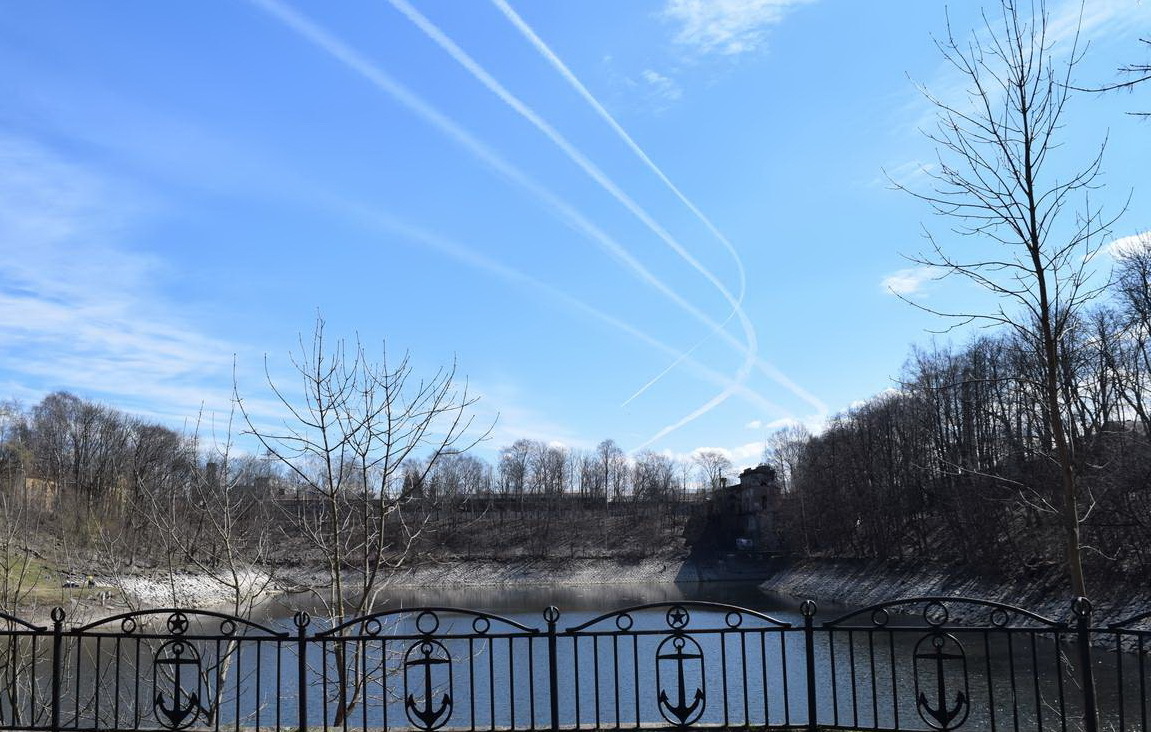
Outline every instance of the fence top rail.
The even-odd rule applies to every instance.
[[[724,622],[727,628],[733,630],[741,628],[745,617],[754,619],[776,628],[786,629],[794,627],[791,623],[779,620],[763,613],[746,608],[728,604],[688,600],[683,601],[667,601],[645,604],[619,609],[603,614],[576,626],[567,627],[566,633],[578,633],[587,631],[602,632],[597,626],[606,626],[607,632],[630,632],[634,622],[634,614],[661,609],[665,610],[664,619],[668,629],[675,631],[697,630],[702,628],[688,628],[692,621],[691,610],[719,612],[724,613]],[[615,629],[611,630],[608,621],[613,621]]]
[[[520,632],[531,635],[540,634],[540,630],[503,616],[480,611],[448,606],[427,606],[402,608],[382,611],[351,619],[324,631],[316,632],[315,638],[329,638],[334,636],[349,637],[347,631],[358,628],[358,632],[350,635],[373,637],[383,634],[386,621],[408,616],[414,617],[416,635],[429,636],[484,636],[489,634],[493,623],[500,624]],[[457,616],[471,619],[471,632],[440,632],[442,616],[452,617]]]
[[[24,630],[35,632],[43,632],[48,629],[44,626],[37,626],[16,616],[10,614],[0,609],[0,623],[5,623],[18,626]],[[12,632],[10,629],[8,632]]]
[[[162,618],[167,632],[160,635],[201,635],[192,622],[213,620],[218,622],[215,635],[226,637],[251,637],[249,630],[267,638],[284,639],[291,637],[286,631],[278,631],[247,619],[215,611],[194,609],[158,608],[127,612],[100,619],[82,626],[74,626],[70,632],[77,634],[102,631],[119,622],[117,633],[127,635],[144,635],[149,620]],[[64,613],[62,609],[57,608],[62,622]]]
[[[1069,628],[1068,623],[1051,619],[1012,605],[982,599],[954,596],[923,596],[891,600],[853,611],[834,619],[822,623],[823,627],[829,629],[872,629],[902,627],[924,628],[960,625],[973,628],[986,627],[998,629],[1035,629],[1036,624],[1044,629],[1063,630]],[[915,615],[920,615],[920,622],[912,626],[892,624],[893,613],[909,618]],[[980,616],[976,610],[987,610],[986,615]],[[953,617],[953,610],[959,611]]]
[[[1110,630],[1117,630],[1121,631],[1126,630],[1136,632],[1142,632],[1146,630],[1133,627],[1151,618],[1151,611],[1145,611],[1129,617],[1110,623],[1106,627]]]

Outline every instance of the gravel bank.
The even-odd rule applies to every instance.
[[[608,559],[523,560],[510,562],[475,560],[448,562],[429,562],[397,569],[383,577],[383,583],[401,587],[436,586],[577,585],[668,583],[699,580],[716,572],[689,566],[682,558],[667,557],[630,560]],[[179,572],[171,576],[159,571],[93,578],[98,587],[111,589],[94,590],[70,608],[69,615],[104,616],[132,609],[175,607],[229,611],[235,603],[235,589],[229,584],[202,573]],[[258,570],[245,571],[237,580],[242,595],[265,597],[283,592],[326,586],[327,574],[313,569],[292,569],[274,573]]]
[[[399,587],[412,587],[546,585],[587,586],[613,584],[665,584],[760,579],[764,576],[762,567],[721,561],[698,562],[669,554],[665,556],[632,559],[610,558],[582,558],[503,561],[488,560],[424,561],[399,568],[383,577],[383,584]],[[233,589],[206,574],[178,573],[171,577],[159,571],[147,573],[96,578],[99,585],[115,588],[119,597],[107,595],[88,609],[105,612],[130,608],[183,607],[227,610],[233,604]],[[273,580],[267,572],[253,570],[241,577],[240,584],[245,593],[266,595],[326,586],[328,579],[326,573],[312,569],[291,568],[276,572]]]
[[[893,562],[839,560],[777,560],[770,565],[768,578],[761,586],[764,590],[822,602],[859,606],[866,606],[894,599],[921,596],[961,596],[989,600],[1017,606],[1056,620],[1071,617],[1071,597],[1065,589],[1067,582],[1061,569],[1053,567],[1021,572],[1015,579],[998,581],[957,568],[909,561]],[[1092,596],[1095,623],[1109,622],[1133,615],[1151,608],[1151,595],[1146,588],[1123,583],[1098,581]]]
[[[170,576],[161,574],[141,575],[123,575],[105,579],[106,583],[119,591],[129,605],[140,608],[170,607],[201,608],[223,607],[233,605],[238,594],[240,598],[258,597],[283,591],[283,585],[274,581],[268,573],[260,570],[248,570],[222,580],[205,574],[180,572]]]

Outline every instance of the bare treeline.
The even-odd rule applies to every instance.
[[[215,566],[236,558],[252,565],[266,558],[267,544],[300,535],[300,527],[323,497],[274,455],[246,452],[157,424],[66,392],[55,392],[29,408],[10,401],[0,406],[0,511],[15,558],[26,558],[52,544],[61,565],[98,552],[108,569],[135,563]],[[501,449],[494,465],[476,455],[448,450],[402,461],[390,500],[407,508],[395,520],[413,534],[420,531],[422,551],[443,546],[461,554],[487,543],[481,524],[507,529],[512,523],[523,524],[525,536],[548,540],[582,519],[597,522],[606,511],[625,521],[644,514],[667,528],[682,513],[673,508],[711,478],[709,471],[732,467],[718,455],[685,462],[650,450],[629,457],[613,440],[603,440],[595,449],[583,450],[522,438]],[[566,517],[550,530],[550,518]],[[92,567],[86,558],[76,565]]]
[[[929,558],[1009,571],[1061,563],[1059,474],[1034,343],[1014,330],[985,332],[963,346],[916,349],[906,364],[899,386],[837,417],[817,437],[798,430],[769,440],[769,456],[787,482],[783,527],[786,543],[796,551],[834,556],[880,558]],[[1119,255],[1111,300],[1079,315],[1060,341],[1064,418],[1083,498],[1079,511],[1086,562],[1096,572],[1146,573],[1151,567],[1151,250],[1145,237],[1139,246]]]

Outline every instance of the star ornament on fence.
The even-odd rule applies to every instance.
[[[682,606],[676,605],[668,611],[667,620],[669,626],[675,628],[685,628],[689,619],[689,614]]]

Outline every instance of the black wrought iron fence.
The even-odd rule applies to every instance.
[[[803,602],[794,623],[741,607],[701,602],[656,603],[617,610],[571,625],[554,606],[544,610],[536,624],[457,607],[408,608],[377,613],[334,627],[300,612],[278,627],[202,610],[164,609],[122,614],[82,625],[70,625],[63,609],[54,610],[50,628],[0,614],[0,729],[54,730],[232,729],[392,730],[575,730],[712,727],[889,730],[1149,730],[1147,694],[1151,612],[1103,627],[1092,627],[1090,603],[1079,598],[1068,621],[1052,620],[1020,608],[975,599],[934,597],[894,600],[831,619],[818,618],[815,602]]]

